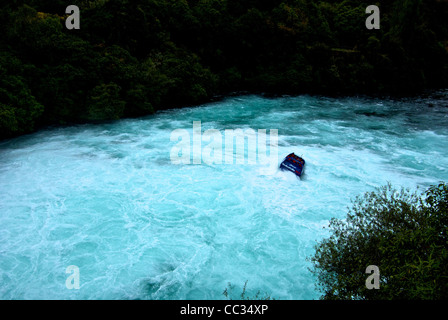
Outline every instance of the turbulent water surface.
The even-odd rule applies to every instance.
[[[96,125],[85,125],[47,130],[0,143],[0,299],[223,299],[222,293],[230,281],[237,295],[247,279],[247,295],[253,295],[259,290],[277,299],[315,299],[319,297],[307,258],[313,254],[315,243],[327,235],[325,227],[332,217],[344,218],[351,199],[388,182],[413,189],[448,180],[448,93],[440,92],[437,97],[391,100],[356,98],[293,97],[267,98],[256,96],[233,97],[203,106],[161,112],[149,117]],[[268,129],[278,129],[278,161],[291,152],[302,155],[307,162],[306,174],[302,180],[287,172],[263,173],[261,164],[227,164],[223,163],[179,165],[171,163],[170,152],[177,142],[169,140],[174,129],[193,131],[193,121],[201,121],[201,130],[216,129],[224,135],[226,129]],[[80,288],[69,290],[66,286],[66,267],[78,266]]]

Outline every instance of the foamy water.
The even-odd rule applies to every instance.
[[[247,279],[248,296],[259,290],[277,299],[315,299],[319,297],[306,258],[313,254],[315,243],[327,235],[326,227],[331,217],[344,218],[351,199],[388,182],[413,189],[448,180],[448,113],[446,92],[437,99],[422,98],[397,101],[356,98],[337,99],[305,96],[269,99],[257,96],[234,97],[199,107],[165,111],[149,117],[98,125],[85,125],[48,130],[0,143],[0,299],[224,299],[222,293],[229,281],[235,285],[235,295]],[[260,165],[212,164],[173,165],[170,160],[170,150],[175,144],[169,138],[174,129],[192,130],[193,121],[201,121],[203,130],[216,129],[222,132],[227,129],[278,129],[278,151],[279,161],[291,151],[303,156],[307,162],[306,173],[301,181],[290,173],[278,171],[271,175],[263,174]],[[80,268],[80,288],[71,290],[66,288],[66,268],[71,264]]]

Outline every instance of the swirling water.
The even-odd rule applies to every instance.
[[[238,96],[197,107],[165,111],[145,118],[121,120],[112,123],[43,130],[34,134],[2,142],[0,148],[0,299],[224,299],[222,293],[230,281],[239,291],[247,279],[248,296],[259,290],[277,299],[315,299],[319,297],[307,258],[314,253],[314,244],[328,234],[325,228],[332,217],[344,218],[352,198],[387,183],[413,189],[448,180],[448,93],[440,92],[438,97],[392,100],[363,98],[285,97]],[[306,175],[301,181],[289,173],[261,174],[259,164],[205,164],[175,165],[170,160],[170,150],[175,144],[169,138],[174,129],[192,130],[193,121],[201,121],[203,130],[216,129],[223,133],[226,129],[278,129],[278,161],[291,151],[303,156],[307,162]],[[66,268],[71,265],[79,267],[80,288],[69,290],[66,286]]]

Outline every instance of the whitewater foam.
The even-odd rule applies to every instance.
[[[448,122],[446,108],[425,108],[425,99],[398,101],[360,98],[288,97],[269,99],[258,96],[241,96],[193,108],[169,110],[145,118],[122,120],[107,124],[77,126],[47,130],[0,143],[0,299],[222,299],[222,292],[229,282],[240,288],[248,280],[248,295],[259,290],[279,299],[318,299],[307,259],[314,251],[314,244],[328,234],[324,228],[332,217],[344,218],[351,199],[386,183],[412,188],[423,187],[448,179]],[[202,130],[246,128],[278,128],[278,161],[291,152],[303,156],[307,162],[303,180],[286,172],[277,171],[272,175],[263,174],[260,166],[232,164],[173,165],[170,160],[170,133],[176,129],[191,130],[194,120],[204,123]],[[65,268],[74,264],[80,268],[80,290],[67,290]]]

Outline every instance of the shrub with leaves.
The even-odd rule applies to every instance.
[[[330,221],[330,236],[317,244],[315,254],[311,259],[313,267],[323,299],[448,299],[448,293],[448,220],[448,184],[441,183],[420,194],[403,189],[399,191],[393,188],[390,184],[355,199],[345,220],[334,219]],[[368,265],[377,265],[380,271],[380,289],[367,289],[366,280],[369,275],[365,273]]]

